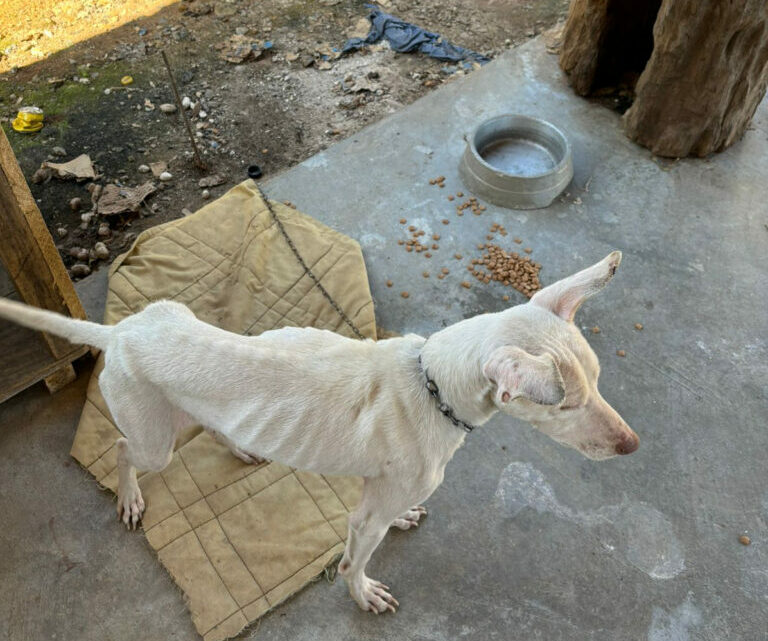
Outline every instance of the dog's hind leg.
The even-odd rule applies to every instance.
[[[123,381],[119,394],[110,393],[115,389],[106,379],[100,386],[118,428],[125,437],[117,440],[118,492],[117,515],[129,529],[135,529],[145,508],[145,504],[138,484],[136,470],[159,472],[167,466],[171,459],[176,436],[188,419],[183,413],[176,410],[161,394],[156,388],[148,384],[135,381]]]

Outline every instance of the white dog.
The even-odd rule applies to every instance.
[[[617,250],[595,265],[539,291],[527,304],[461,321],[427,338],[413,335],[379,341],[358,341],[317,329],[284,328],[249,337],[233,334],[202,322],[181,304],[161,300],[114,326],[102,326],[0,299],[0,317],[105,350],[105,366],[98,383],[123,438],[118,440],[118,513],[129,527],[135,527],[144,509],[135,469],[160,471],[169,463],[179,429],[201,423],[245,459],[262,457],[322,474],[363,476],[364,488],[360,504],[350,516],[347,545],[339,569],[359,607],[377,613],[395,609],[397,603],[386,586],[365,576],[364,568],[390,526],[406,529],[417,524],[424,510],[420,505],[441,483],[446,465],[469,431],[501,411],[527,421],[557,441],[595,460],[633,452],[639,445],[638,437],[597,391],[598,359],[572,320],[580,304],[608,283],[622,257]]]

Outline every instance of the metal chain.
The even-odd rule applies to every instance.
[[[287,232],[282,222],[273,209],[268,199],[257,184],[256,187],[266,206],[282,235],[305,272],[314,282],[322,294],[337,313],[359,339],[364,340],[365,337],[332,297],[307,265],[300,254],[293,241]]]

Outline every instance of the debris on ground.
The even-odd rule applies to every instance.
[[[43,182],[52,176],[63,180],[74,179],[78,181],[89,180],[93,180],[97,178],[91,159],[87,154],[82,154],[71,160],[65,163],[43,162],[40,168],[32,177],[32,181],[36,183]]]
[[[109,184],[105,186],[97,204],[97,210],[100,215],[108,216],[125,213],[134,213],[138,211],[142,202],[157,190],[153,182],[147,182],[135,188],[123,187],[113,184]]]
[[[255,60],[262,56],[264,49],[262,44],[258,41],[245,35],[236,34],[231,36],[228,40],[216,46],[220,51],[220,57],[224,60],[233,64],[240,64],[251,59]]]
[[[620,349],[615,353],[620,357],[625,357],[626,355],[626,354],[625,350]]]
[[[417,51],[439,60],[452,62],[473,61],[482,64],[489,62],[490,58],[478,53],[450,43],[445,40],[438,34],[427,31],[422,28],[386,13],[375,7],[368,16],[372,26],[366,38],[350,38],[342,49],[342,53],[347,53],[378,42],[382,38],[386,39],[394,51],[402,53]]]
[[[152,172],[153,176],[159,178],[163,173],[167,171],[167,163],[164,161],[159,161],[155,162],[149,163],[149,168]]]
[[[751,543],[751,538],[745,535],[741,535],[739,538],[739,542],[743,545],[748,547]]]
[[[213,175],[205,177],[199,180],[198,185],[200,188],[204,188],[217,186],[225,183],[227,179],[223,176],[218,174],[213,174]]]

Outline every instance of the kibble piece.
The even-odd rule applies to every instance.
[[[458,253],[455,253],[454,256],[455,259],[460,260],[462,259],[462,255]]]
[[[454,200],[454,196],[452,195],[448,195],[447,198],[448,201],[452,201]]]
[[[439,182],[441,183],[438,183],[439,188],[444,188],[445,186],[443,182]]]
[[[481,250],[485,248],[485,244],[479,244],[478,243],[477,248]]]
[[[439,249],[439,245],[437,243],[433,243],[431,247],[434,251],[435,250]]]
[[[424,271],[422,274],[423,277],[425,278],[429,278],[430,275],[428,271]]]
[[[506,294],[502,296],[502,300],[505,301],[509,301],[510,299],[509,295],[506,295]]]
[[[456,196],[459,197],[463,197],[464,193],[460,191],[458,192],[457,192]]]
[[[404,291],[402,292],[401,293],[401,297],[406,299],[409,298],[409,292],[405,291]]]
[[[408,230],[412,232],[416,231],[416,227],[414,225],[410,225],[408,228]]]
[[[400,224],[406,224],[407,222],[408,221],[404,218],[402,218],[399,220]]]
[[[488,234],[487,236],[486,234],[486,239],[490,241],[491,240],[493,240],[494,236],[490,234]]]
[[[430,179],[429,182],[430,185],[433,185],[437,182],[436,179]]]
[[[437,183],[438,182],[442,182],[445,181],[445,176],[441,175],[436,178]]]
[[[528,254],[532,253],[533,249],[529,247],[525,247],[523,251]]]
[[[743,545],[747,546],[751,544],[751,539],[747,536],[742,534],[739,538],[739,542]]]
[[[622,349],[618,350],[617,350],[616,354],[620,357],[625,357],[626,355],[626,354],[625,350],[620,350]]]
[[[516,237],[512,239],[515,243],[520,244],[523,242],[521,238]]]
[[[634,325],[635,329],[639,331],[643,329],[643,325],[640,323],[635,323]]]
[[[386,286],[388,287],[392,287],[393,285],[393,281],[391,280],[387,280],[386,282]]]
[[[447,219],[443,219],[441,224],[448,225],[450,221]]]
[[[449,274],[449,269],[445,267],[443,267],[442,269],[441,267],[441,271],[445,276],[445,274]]]
[[[402,239],[398,239],[397,243],[402,246],[403,244],[404,246],[405,241]]]
[[[427,251],[428,252],[425,252],[424,256],[427,258],[431,258],[432,254],[431,253]]]
[[[407,252],[412,252],[413,250],[413,246],[411,245],[407,245],[405,248]]]
[[[461,284],[462,287],[468,289],[472,286],[471,285],[468,281],[462,281]]]
[[[432,236],[433,240],[440,240],[440,235],[438,234],[433,234]]]

